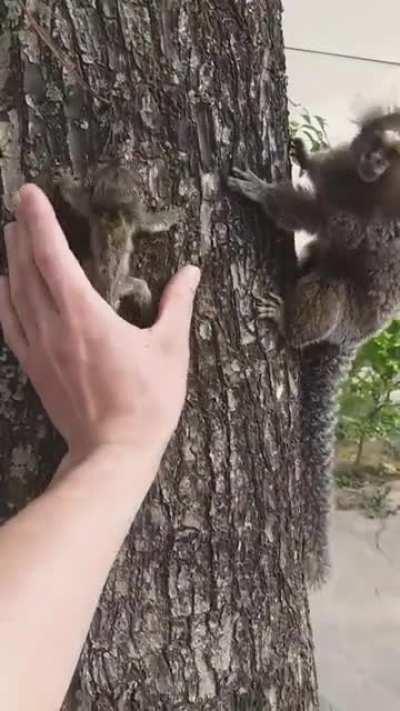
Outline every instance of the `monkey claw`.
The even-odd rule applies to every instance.
[[[278,326],[281,329],[283,325],[283,300],[276,294],[269,292],[266,297],[255,297],[254,300],[258,319],[269,319],[274,321]]]
[[[230,189],[240,194],[250,200],[254,202],[262,204],[265,202],[269,187],[266,182],[262,180],[250,170],[243,171],[233,166],[232,172],[232,176],[228,177],[227,182]]]

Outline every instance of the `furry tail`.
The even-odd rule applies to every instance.
[[[347,375],[355,356],[355,351],[327,343],[318,343],[306,348],[301,354],[301,389],[302,395],[300,416],[301,420],[301,449],[302,463],[306,486],[306,496],[304,506],[304,542],[306,573],[310,586],[320,586],[326,579],[329,569],[328,533],[331,485],[331,473],[334,457],[335,431],[337,408],[337,394],[340,383]]]

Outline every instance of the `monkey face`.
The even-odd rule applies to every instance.
[[[390,162],[383,149],[374,150],[361,155],[358,165],[358,173],[360,178],[365,182],[369,183],[377,181],[387,170],[390,164]]]
[[[123,165],[116,161],[99,168],[93,177],[92,182],[91,206],[93,211],[99,214],[124,213],[127,217],[131,215],[135,216],[137,212],[137,208],[138,200],[135,191],[135,177],[132,171],[129,167]]]
[[[389,154],[390,150],[383,143],[380,135],[376,134],[367,136],[361,134],[353,143],[352,147],[354,151],[358,175],[363,182],[370,183],[377,181],[387,170],[390,164],[390,158]]]
[[[384,175],[393,163],[399,160],[400,135],[397,130],[386,129],[382,130],[366,127],[361,132],[354,140],[351,145],[351,149],[355,159],[357,172],[360,178],[363,182],[370,183],[375,182]]]

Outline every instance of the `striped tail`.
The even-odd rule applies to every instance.
[[[306,487],[306,495],[304,505],[304,544],[306,575],[310,585],[318,587],[324,583],[329,571],[329,556],[328,533],[331,503],[332,477],[332,470],[334,458],[335,430],[337,415],[337,397],[339,386],[348,373],[356,353],[355,349],[348,349],[327,343],[318,343],[303,349],[301,356],[301,408],[300,412],[301,454]]]

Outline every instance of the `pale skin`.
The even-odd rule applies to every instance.
[[[0,319],[5,339],[35,387],[48,414],[68,445],[68,453],[49,488],[0,529],[0,706],[8,711],[56,711],[60,708],[75,667],[106,578],[134,518],[158,470],[160,460],[178,422],[185,398],[189,356],[189,335],[193,301],[200,275],[198,268],[187,266],[170,281],[161,300],[158,319],[152,328],[140,330],[122,320],[94,290],[68,246],[48,200],[37,186],[27,185],[21,189],[15,220],[5,231],[10,278],[0,277]]]

